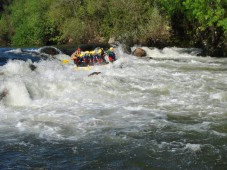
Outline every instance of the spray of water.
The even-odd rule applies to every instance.
[[[69,56],[62,54],[55,56],[56,59],[36,62],[26,61],[12,60],[0,68],[1,75],[0,76],[0,92],[7,91],[7,94],[1,97],[0,106],[0,125],[1,132],[6,131],[12,131],[15,135],[19,133],[33,134],[37,135],[41,138],[60,140],[76,140],[92,136],[102,131],[103,135],[108,128],[108,133],[116,134],[119,128],[122,132],[121,140],[129,138],[129,134],[138,133],[151,127],[157,130],[165,129],[165,127],[169,127],[178,131],[177,133],[186,133],[189,131],[195,131],[199,133],[204,133],[208,131],[217,135],[222,135],[226,136],[226,132],[222,132],[217,130],[212,129],[213,119],[218,120],[227,116],[226,110],[227,98],[226,88],[227,82],[225,78],[226,60],[221,61],[216,59],[197,57],[198,49],[192,49],[166,48],[162,50],[152,48],[142,47],[147,53],[147,57],[141,59],[134,56],[123,53],[122,49],[117,47],[116,52],[118,60],[112,64],[101,66],[95,66],[90,70],[83,69],[79,70],[75,69],[73,62],[63,64],[60,60],[70,59]],[[193,145],[185,143],[184,149],[190,148],[196,151],[200,149],[200,144]],[[87,77],[93,72],[101,72],[101,74]],[[36,69],[32,71],[30,68],[31,63],[35,65]],[[8,134],[2,134],[6,139]]]

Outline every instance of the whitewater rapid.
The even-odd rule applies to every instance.
[[[162,50],[154,48],[142,47],[148,53],[146,58],[139,58],[123,53],[121,48],[115,49],[118,59],[115,63],[103,66],[96,66],[89,70],[75,70],[72,62],[64,64],[58,60],[70,59],[68,55],[61,54],[57,55],[55,60],[45,60],[37,62],[12,60],[0,68],[0,92],[7,91],[7,95],[0,100],[0,136],[2,140],[8,141],[17,140],[24,135],[34,135],[39,139],[54,141],[79,141],[88,140],[95,141],[98,135],[105,139],[107,143],[130,141],[134,148],[138,148],[142,146],[157,154],[168,150],[168,153],[184,154],[189,149],[191,153],[201,152],[203,148],[227,149],[224,145],[209,144],[209,140],[216,138],[223,141],[227,139],[226,123],[227,117],[227,59],[222,59],[196,56],[198,49],[166,48]],[[94,71],[101,72],[101,74],[87,77]],[[37,68],[32,72],[29,66],[33,63]],[[147,140],[147,135],[151,135],[147,141]]]

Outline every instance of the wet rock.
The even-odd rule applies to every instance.
[[[8,90],[6,89],[4,89],[0,94],[0,100],[1,100],[8,94]]]
[[[29,66],[32,71],[34,71],[37,67],[35,65],[31,64]]]
[[[140,57],[145,57],[147,55],[145,50],[144,50],[141,48],[136,48],[133,52],[132,54],[135,56]]]
[[[123,52],[127,54],[131,54],[132,52],[130,46],[126,45],[127,44],[122,44],[122,48]]]
[[[88,77],[100,74],[102,72],[94,72],[90,74],[89,73]]]
[[[61,51],[54,47],[44,47],[40,49],[40,53],[48,54],[49,55],[54,56],[52,55],[57,55],[61,53]]]

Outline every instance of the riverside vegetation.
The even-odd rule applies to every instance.
[[[205,55],[215,56],[217,57],[226,56],[227,36],[227,5],[226,0],[28,0],[1,0],[0,7],[0,46],[13,46],[21,47],[64,44],[76,44],[103,43],[107,42],[110,37],[116,37],[121,42],[130,45],[137,44],[160,47],[170,46],[189,47],[198,47],[203,49]]]

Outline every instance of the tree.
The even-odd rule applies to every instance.
[[[197,41],[208,51],[209,51],[215,55],[223,55],[219,53],[221,48],[222,50],[224,45],[225,34],[227,31],[227,19],[224,6],[224,0],[218,0],[214,1],[210,0],[186,0],[182,3],[186,11],[192,11],[186,13],[189,20],[190,21],[194,21],[198,27],[194,28]]]
[[[0,7],[0,46],[3,45],[5,46],[6,45],[9,43],[12,35],[12,30],[10,22],[10,16],[9,18],[10,12],[8,8],[8,5],[13,1],[11,0],[1,0]]]
[[[46,40],[46,36],[51,33],[52,29],[50,24],[46,16],[46,12],[51,1],[52,0],[39,0],[41,1],[33,0],[28,1],[26,0],[16,0],[18,1],[14,1],[12,5],[10,6],[11,10],[11,17],[12,25],[14,29],[14,34],[12,38],[12,45],[19,46],[26,46],[41,45],[45,44],[48,40]]]
[[[182,45],[182,41],[188,41],[190,46],[195,45],[201,47],[205,50],[205,54],[214,55],[218,56],[219,55],[223,55],[222,51],[226,35],[227,29],[226,4],[226,0],[215,0],[217,1],[209,0],[155,0],[161,6],[163,10],[171,20],[172,27],[174,31],[174,37],[178,36],[178,40],[179,38]]]
[[[145,0],[125,0],[115,1],[113,0],[109,2],[110,4],[108,7],[108,12],[105,17],[102,25],[106,31],[106,35],[110,36],[120,37],[124,40],[133,43],[146,43],[148,39],[153,39],[157,40],[157,36],[159,35],[160,31],[167,36],[160,36],[159,39],[167,38],[169,33],[168,27],[168,23],[162,15],[160,15],[158,8],[156,8],[152,2]]]

